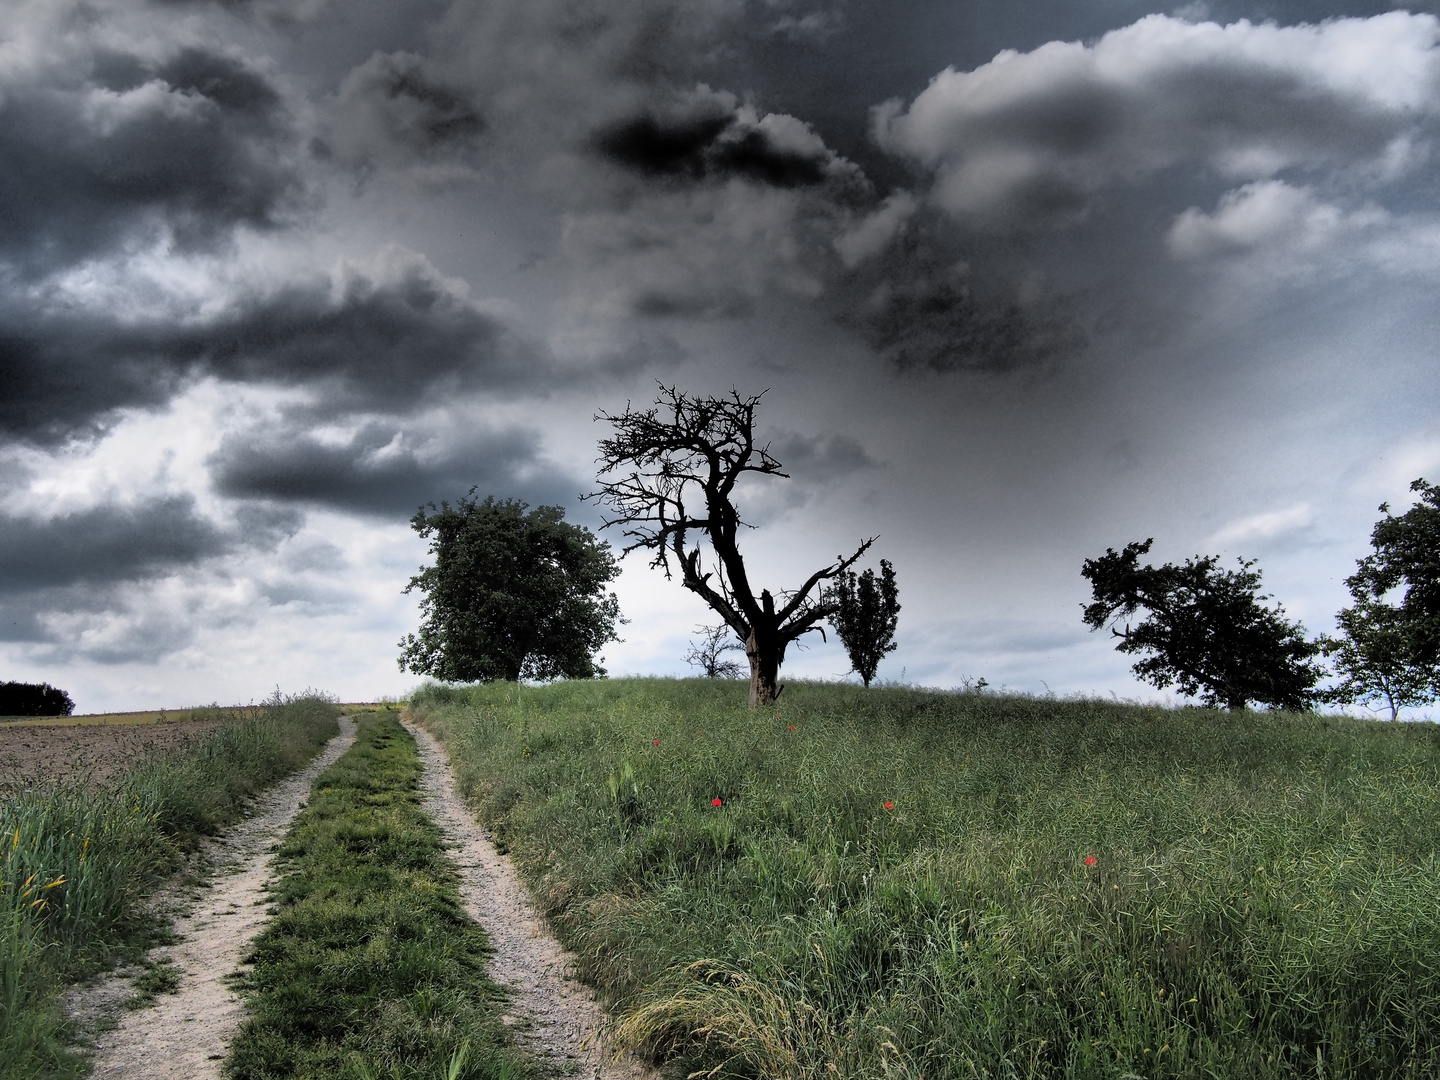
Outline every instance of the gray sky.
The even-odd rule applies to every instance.
[[[1208,553],[1259,558],[1267,589],[1314,633],[1329,631],[1382,500],[1408,506],[1411,479],[1438,479],[1440,21],[1429,3],[1402,12],[1364,3],[1193,3],[1164,11],[1124,0],[994,2],[762,0],[250,0],[0,0],[0,677],[64,686],[85,710],[240,701],[313,685],[352,700],[407,691],[395,643],[417,624],[416,598],[400,591],[426,557],[407,521],[419,505],[469,491],[555,504],[594,527],[595,412],[648,402],[658,380],[698,393],[767,392],[761,423],[793,479],[748,492],[749,557],[762,584],[782,589],[873,533],[901,584],[900,645],[879,676],[946,688],[977,677],[1017,690],[1159,699],[1081,619],[1083,559],[1151,535],[1160,561]],[[604,655],[612,673],[685,674],[682,652],[707,609],[633,555],[617,587],[628,623]],[[849,667],[838,645],[814,640],[783,673],[832,679]]]

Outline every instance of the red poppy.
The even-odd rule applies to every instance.
[[[795,730],[795,725],[790,725],[788,729],[792,731]]]
[[[660,740],[656,739],[654,741],[654,745],[658,746],[660,744]]]
[[[712,806],[717,807],[722,806],[723,802],[720,797],[717,797],[712,800]]]
[[[1084,861],[1087,866],[1094,866],[1097,862],[1097,858],[1092,855],[1087,855]]]
[[[888,801],[883,804],[885,810],[892,810],[895,804],[891,801]]]

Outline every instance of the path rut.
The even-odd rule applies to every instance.
[[[341,717],[341,730],[306,769],[283,781],[262,796],[251,815],[222,836],[206,842],[201,854],[215,867],[206,890],[190,910],[175,919],[177,943],[151,950],[150,961],[170,961],[181,974],[177,993],[158,997],[154,1005],[122,1014],[118,1028],[94,1034],[92,1077],[98,1080],[219,1080],[230,1039],[245,1017],[243,1002],[225,980],[241,966],[241,959],[267,919],[265,885],[274,878],[273,849],[289,827],[317,776],[354,743],[355,727],[350,717]],[[113,1014],[130,994],[129,980],[121,975],[71,993],[66,1007],[83,1032]],[[156,910],[177,907],[180,898],[162,893],[155,901]]]
[[[529,1028],[519,1027],[517,1033],[528,1049],[566,1074],[593,1080],[658,1080],[661,1074],[628,1056],[616,1062],[602,1050],[600,1035],[605,1014],[588,989],[573,977],[574,959],[553,937],[531,902],[510,861],[496,850],[487,830],[477,824],[459,793],[447,755],[437,741],[425,729],[406,723],[415,738],[424,768],[423,787],[427,811],[456,846],[453,858],[461,874],[461,896],[466,912],[486,930],[495,951],[489,966],[490,976],[513,993],[510,1011],[530,1021]]]

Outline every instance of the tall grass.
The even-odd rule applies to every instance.
[[[483,819],[497,832],[591,980],[617,1006],[622,1040],[685,1068],[736,1076],[817,1077],[1419,1077],[1440,1075],[1440,729],[1327,716],[1162,709],[1124,704],[793,684],[776,710],[749,711],[739,685],[697,681],[620,680],[539,687],[423,688],[411,703],[416,717],[444,737]]]
[[[64,1050],[64,1027],[57,1000],[62,983],[102,968],[117,954],[142,947],[162,930],[146,918],[138,903],[160,875],[177,867],[196,839],[238,818],[249,796],[309,759],[336,730],[337,708],[324,698],[315,695],[274,701],[248,721],[219,729],[194,747],[141,764],[113,789],[90,790],[75,784],[21,791],[0,804],[0,1078],[78,1075],[79,1062]]]

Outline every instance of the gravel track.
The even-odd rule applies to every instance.
[[[661,1074],[628,1056],[617,1061],[602,1051],[600,1035],[606,1016],[588,989],[573,977],[574,957],[557,942],[533,906],[509,859],[498,852],[487,831],[476,822],[460,795],[447,756],[438,742],[425,729],[406,723],[415,738],[425,770],[423,782],[426,809],[455,846],[453,859],[461,873],[464,910],[485,929],[495,950],[489,966],[490,976],[512,992],[510,1011],[523,1022],[516,1025],[516,1033],[529,1050],[565,1074],[593,1080],[658,1080]]]
[[[212,867],[205,890],[187,911],[187,898],[162,890],[151,906],[157,914],[178,912],[174,926],[178,943],[151,950],[150,961],[169,961],[181,974],[177,993],[158,996],[153,1006],[123,1012],[123,1002],[132,995],[130,979],[138,969],[118,973],[95,986],[78,988],[67,997],[66,1007],[83,1035],[93,1038],[93,1077],[99,1080],[219,1080],[230,1039],[246,1015],[240,997],[226,984],[267,919],[265,885],[274,878],[273,851],[303,804],[316,777],[338,759],[355,741],[355,726],[349,717],[340,718],[341,730],[305,769],[274,786],[259,799],[251,815],[221,836],[206,842],[198,858]],[[102,1029],[118,1013],[120,1023],[112,1031]]]

